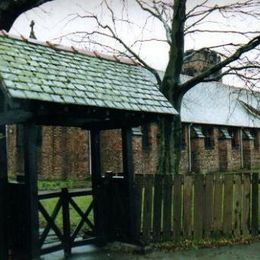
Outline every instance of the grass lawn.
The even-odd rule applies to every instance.
[[[70,189],[77,188],[87,188],[91,187],[91,183],[90,179],[85,179],[81,180],[75,179],[70,179],[66,180],[38,180],[38,189],[41,190],[59,190],[62,188],[66,188]]]

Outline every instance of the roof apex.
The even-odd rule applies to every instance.
[[[75,47],[76,46],[68,46],[59,44],[49,41],[41,41],[37,39],[29,38],[28,38],[23,35],[18,35],[9,33],[4,30],[0,30],[0,36],[7,37],[13,39],[22,41],[51,48],[57,50],[61,50],[70,52],[75,53],[77,53],[92,57],[96,57],[98,58],[107,60],[126,64],[131,65],[139,65],[139,63],[133,59],[131,58],[123,57],[114,55],[110,55],[104,54],[100,52],[94,51],[90,51]]]

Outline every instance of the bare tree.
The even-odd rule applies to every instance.
[[[101,0],[101,6],[106,8],[110,17],[110,21],[104,22],[100,16],[87,12],[84,15],[76,14],[69,20],[78,19],[86,19],[95,21],[97,27],[89,31],[77,32],[73,32],[74,41],[85,41],[96,46],[102,46],[108,51],[134,59],[142,66],[153,73],[161,90],[177,111],[181,112],[181,107],[183,96],[198,83],[208,81],[217,80],[226,75],[235,75],[245,82],[245,85],[255,88],[260,81],[260,62],[259,58],[260,30],[251,30],[243,31],[227,28],[219,29],[221,21],[214,22],[216,26],[204,26],[216,13],[220,15],[223,21],[228,22],[238,16],[245,17],[249,17],[254,21],[259,23],[260,11],[260,4],[258,0],[231,1],[226,1],[221,5],[215,4],[220,1],[201,0],[197,2],[186,11],[188,0],[154,0],[150,1],[142,0],[134,0],[141,10],[148,14],[144,27],[145,27],[151,17],[160,22],[165,31],[165,37],[162,39],[141,37],[132,43],[130,43],[123,39],[117,29],[119,24],[129,25],[131,22],[127,17],[118,17],[112,7],[112,1],[106,0]],[[221,60],[216,64],[204,71],[182,83],[180,77],[185,60],[184,51],[185,38],[197,34],[203,35],[207,37],[218,34],[226,37],[229,41],[211,46],[207,46],[219,53]],[[173,118],[169,117],[160,121],[161,142],[160,155],[158,169],[158,174],[173,174],[178,172],[180,159],[181,143],[181,118],[179,116]],[[157,71],[142,58],[136,46],[151,41],[158,41],[168,44],[169,50],[168,63],[163,78],[161,78]],[[121,48],[111,47],[116,45],[104,44],[104,38],[116,41]],[[126,9],[129,1],[122,0],[122,10]],[[238,37],[241,42],[229,39]],[[75,35],[82,36],[75,40]],[[197,53],[193,52],[189,55],[194,55]],[[196,51],[201,51],[203,48]]]

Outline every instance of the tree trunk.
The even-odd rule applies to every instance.
[[[179,113],[178,116],[163,118],[160,123],[161,145],[160,150],[160,154],[157,171],[158,174],[169,174],[173,175],[179,172],[179,168],[181,153],[182,130],[180,113],[182,98],[184,94],[180,88],[180,76],[183,64],[184,48],[184,28],[186,8],[186,0],[174,0],[174,15],[172,21],[171,43],[169,55],[169,60],[160,89],[161,91],[168,100]]]
[[[160,120],[159,128],[160,132],[160,152],[157,173],[158,174],[168,175],[169,174],[173,175],[179,173],[179,168],[181,156],[182,129],[181,118],[179,113],[179,115],[165,117]],[[182,97],[179,94],[178,97],[173,103],[176,110],[180,113],[180,109]]]

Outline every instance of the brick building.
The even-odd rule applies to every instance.
[[[214,83],[202,83],[193,88],[184,98],[182,113],[181,111],[183,126],[183,141],[180,173],[199,172],[237,171],[241,169],[260,169],[260,123],[259,116],[255,115],[254,111],[259,105],[260,95],[255,93],[251,93],[244,90],[233,88],[216,82]],[[158,156],[158,139],[159,133],[156,125],[154,124],[134,130],[134,144],[136,163],[136,172],[141,173],[154,173],[156,169],[156,164]],[[121,149],[119,141],[114,147],[107,145],[112,133],[103,136],[103,146],[106,147],[104,163],[104,170],[108,169],[116,172],[121,171],[121,166],[114,163]],[[113,134],[115,139],[116,132],[114,130]]]
[[[190,172],[198,172],[237,171],[241,169],[260,169],[260,93],[233,87],[226,85],[221,82],[213,81],[198,84],[193,88],[184,96],[181,113],[183,125],[183,142],[180,172],[184,174]],[[134,129],[134,151],[137,173],[155,173],[158,156],[158,151],[159,145],[158,140],[159,134],[156,124],[147,126],[143,126],[138,129]],[[190,76],[194,76],[220,61],[220,57],[214,52],[207,49],[200,52],[187,51],[183,71],[186,75],[181,76],[183,81],[187,80]],[[104,171],[108,169],[115,172],[121,172],[121,166],[114,163],[121,150],[120,141],[112,147],[107,143],[110,139],[111,133],[103,135],[103,146],[106,147],[104,158]],[[221,72],[218,72],[210,77],[218,77]],[[116,132],[113,132],[113,137],[116,141]]]
[[[218,82],[199,83],[184,96],[181,114],[183,125],[183,143],[180,173],[199,172],[236,171],[242,169],[260,169],[260,117],[259,113],[260,101],[260,94],[228,86]],[[77,128],[51,127],[43,127],[39,129],[41,134],[38,141],[39,171],[40,178],[83,178],[91,174],[90,151],[90,140],[88,132]],[[155,173],[158,155],[159,133],[156,124],[141,126],[133,129],[133,143],[135,166],[135,172],[148,174]],[[102,171],[122,172],[122,148],[120,130],[108,130],[101,133]],[[9,158],[14,158],[9,161],[9,174],[22,174],[23,168],[18,157],[22,152],[20,142],[22,128],[15,126],[8,127]],[[184,73],[193,75],[219,61],[219,56],[207,50],[200,54],[192,55],[192,52],[188,52],[187,64],[184,65]],[[184,81],[190,76],[182,76]]]

